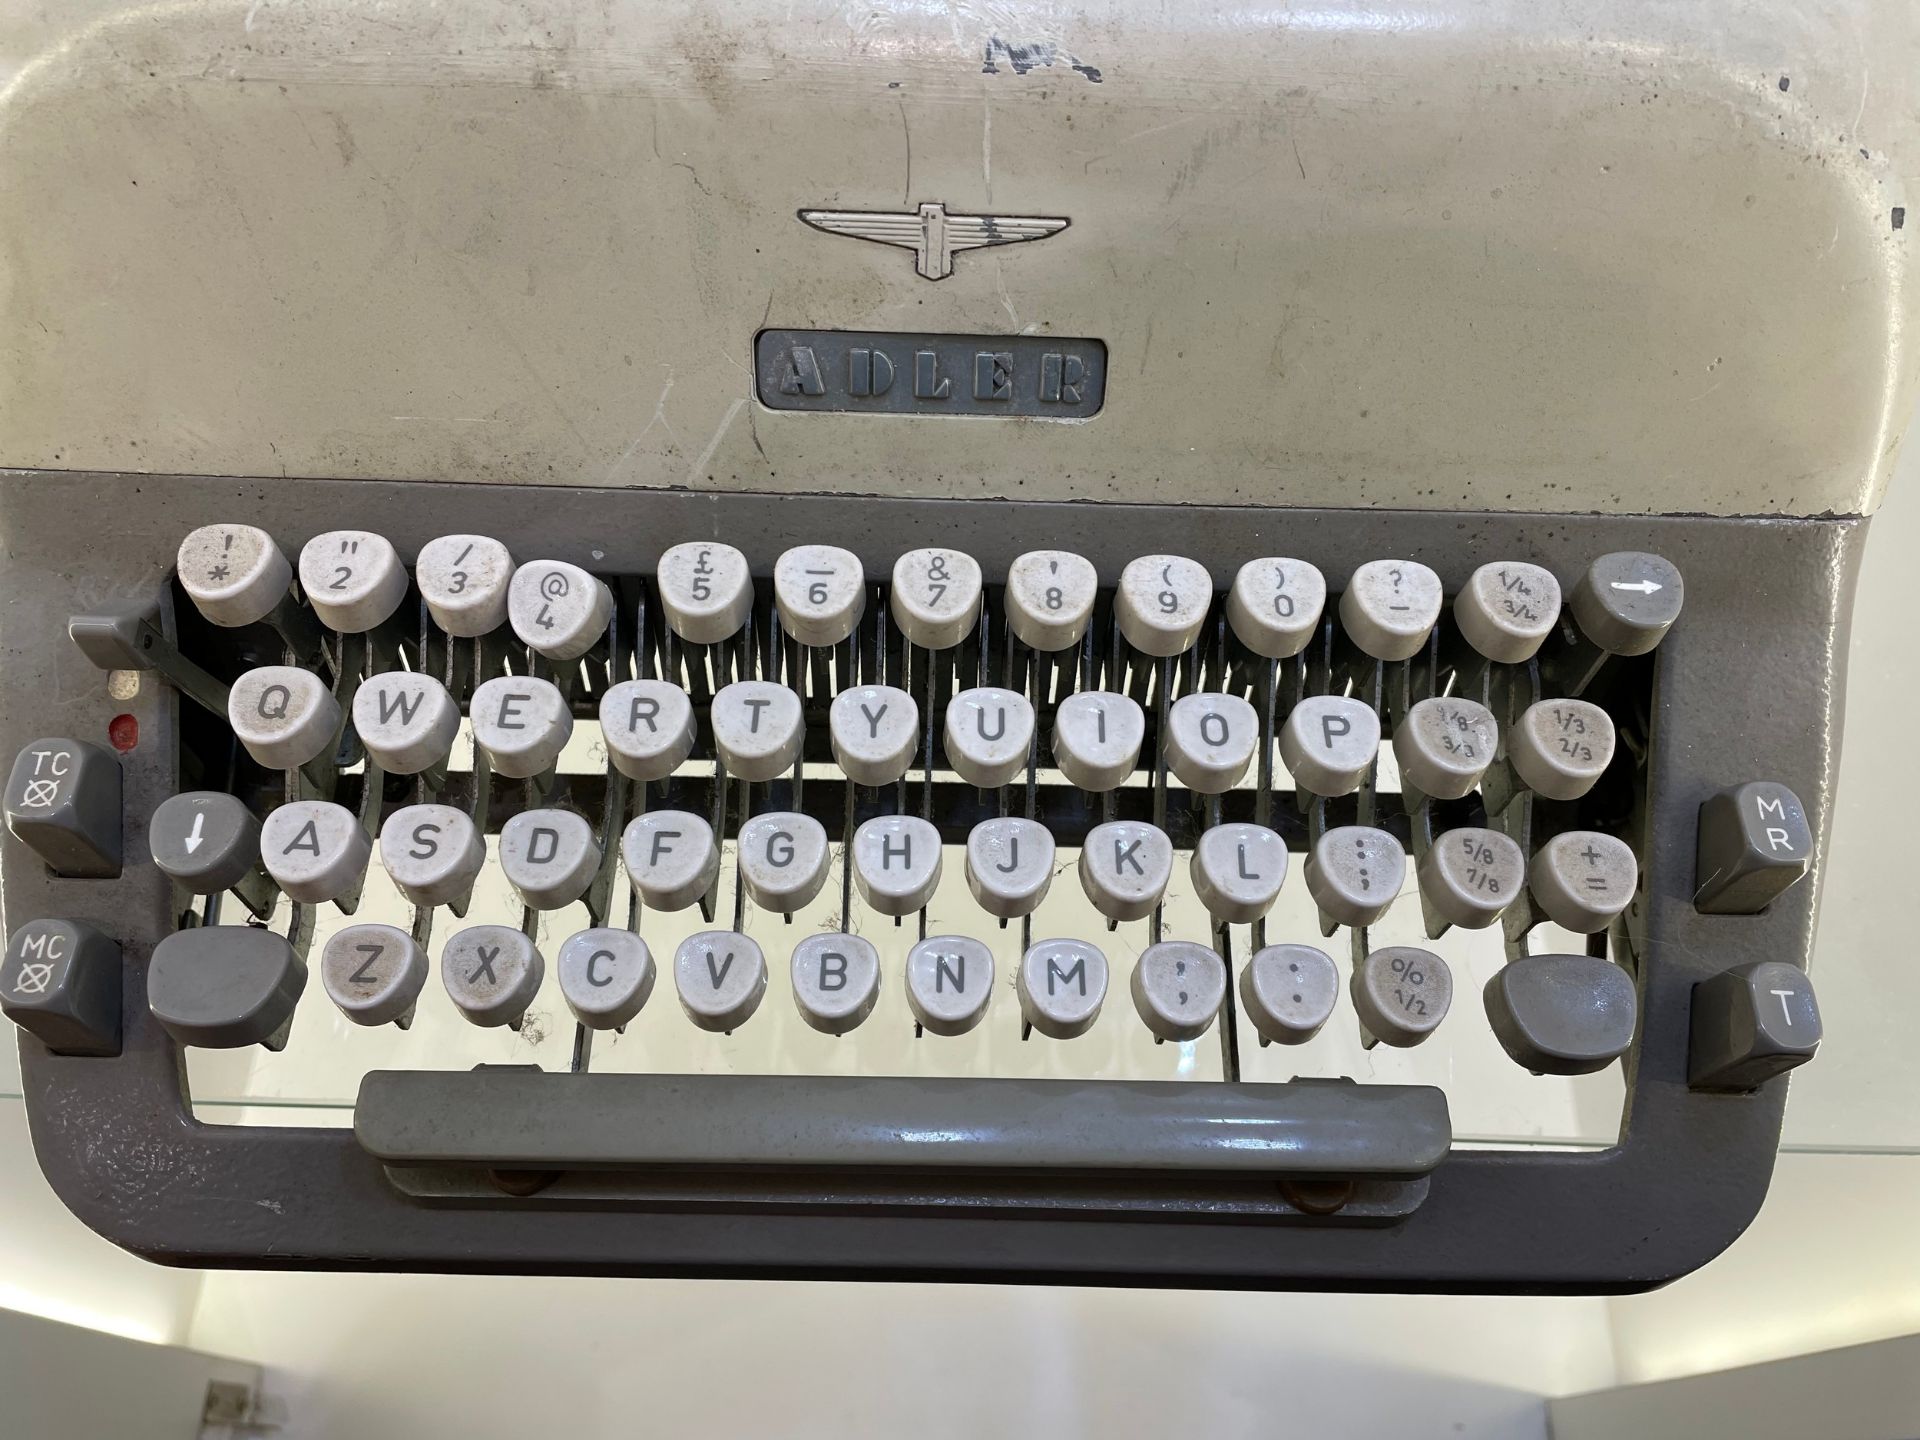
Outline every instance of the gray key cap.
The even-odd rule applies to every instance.
[[[1137,767],[1145,733],[1145,717],[1141,706],[1125,694],[1093,691],[1071,694],[1058,705],[1052,743],[1055,762],[1068,781],[1082,790],[1101,793],[1120,787]]]
[[[1701,806],[1698,819],[1694,905],[1707,914],[1758,914],[1808,872],[1813,846],[1813,834],[1804,807],[1792,790],[1776,781],[1754,781],[1716,793]]]
[[[1816,998],[1808,977],[1796,967],[1776,960],[1742,964],[1695,986],[1692,992],[1689,1087],[1702,1090],[1749,1091],[1813,1057],[1822,1038],[1822,1024]]]
[[[1105,955],[1091,943],[1074,939],[1052,939],[1036,942],[1026,952],[1017,971],[1016,988],[1025,1021],[1037,1032],[1055,1039],[1071,1039],[1085,1033],[1096,1021],[1108,990],[1109,972]]]
[[[1478,567],[1454,602],[1453,613],[1462,634],[1478,653],[1499,663],[1518,664],[1532,657],[1556,623],[1561,607],[1561,592],[1557,577],[1543,567],[1523,562],[1497,562]]]
[[[1204,794],[1221,794],[1233,788],[1247,773],[1259,736],[1259,718],[1250,703],[1238,696],[1216,693],[1199,693],[1181,697],[1172,705],[1162,749],[1175,776],[1190,790]]]
[[[554,767],[572,732],[573,724],[567,700],[553,684],[539,678],[521,675],[495,677],[477,687],[469,702],[473,739],[497,774],[514,779],[533,778]]]
[[[118,944],[88,925],[71,920],[45,919],[29,921],[13,932],[0,963],[0,1011],[56,1053],[99,1056],[119,1054],[121,1046],[122,963]]]
[[[157,808],[150,822],[148,840],[155,865],[194,894],[207,895],[231,889],[253,872],[260,862],[261,824],[236,797],[219,792],[196,791],[170,797]]]
[[[1211,1026],[1224,999],[1227,982],[1226,966],[1219,954],[1208,946],[1186,941],[1164,941],[1147,947],[1136,963],[1131,980],[1131,993],[1139,1016],[1160,1041],[1187,1041],[1197,1039]]]
[[[203,616],[213,624],[229,628],[249,625],[264,619],[289,595],[294,569],[271,537],[259,528],[243,525],[214,525],[197,528],[183,539],[176,558],[179,581]]]
[[[1438,835],[1418,867],[1417,876],[1423,899],[1431,912],[1447,924],[1467,929],[1490,927],[1520,894],[1526,878],[1526,861],[1517,844],[1505,834],[1489,829],[1464,826]]]
[[[509,818],[502,828],[498,855],[503,875],[528,908],[541,911],[559,910],[577,901],[588,891],[600,867],[602,854],[589,821],[575,812],[549,808],[523,811]]]
[[[853,848],[856,885],[865,902],[884,915],[903,916],[915,913],[927,905],[938,886],[944,865],[938,829],[916,816],[880,816],[862,823],[855,834]]]
[[[544,980],[544,958],[531,939],[518,928],[501,925],[478,925],[457,931],[446,943],[442,956],[441,977],[451,999],[467,1021],[484,1028],[507,1026],[517,1028]]]
[[[978,687],[957,693],[945,708],[944,753],[951,767],[965,782],[987,790],[1010,783],[1025,773],[1036,721],[1031,703],[1018,692],[996,687]]]
[[[1450,969],[1438,955],[1416,947],[1389,947],[1371,952],[1356,966],[1348,988],[1366,1037],[1401,1049],[1423,1042],[1445,1017],[1450,1006],[1453,990]]]
[[[557,955],[556,967],[564,999],[577,1020],[591,1030],[618,1030],[637,1017],[653,991],[657,971],[645,940],[628,929],[596,928],[579,932],[563,942]]]
[[[1359,789],[1378,753],[1381,727],[1377,713],[1361,701],[1340,696],[1316,696],[1303,699],[1289,714],[1280,734],[1280,754],[1297,788],[1309,794],[1331,797],[1343,796]]]
[[[1190,876],[1196,895],[1215,919],[1234,924],[1250,924],[1269,911],[1280,892],[1287,871],[1287,848],[1280,835],[1265,827],[1244,822],[1213,826],[1202,834],[1191,855]]]
[[[699,1028],[718,1033],[731,1032],[753,1015],[767,989],[767,968],[762,950],[754,941],[735,931],[712,930],[694,934],[681,943],[675,954],[675,983],[684,1012]]]
[[[829,713],[830,735],[836,762],[849,779],[860,785],[877,786],[894,783],[904,775],[917,751],[920,733],[918,705],[910,694],[895,687],[870,685],[842,691],[832,702]]]
[[[295,667],[275,665],[248,670],[235,681],[228,695],[228,717],[230,728],[256,762],[267,769],[292,770],[332,752],[341,727],[341,710],[330,689],[314,673]]]
[[[1242,972],[1239,989],[1243,1009],[1264,1041],[1291,1045],[1305,1043],[1321,1030],[1336,1006],[1340,988],[1338,972],[1331,958],[1315,947],[1291,944],[1268,945],[1257,952]]]
[[[37,853],[55,875],[73,878],[117,878],[122,867],[122,776],[118,757],[103,747],[62,737],[32,740],[18,752],[5,790],[4,807],[8,830]]]
[[[1505,965],[1486,985],[1483,998],[1490,1026],[1506,1053],[1516,1062],[1535,1074],[1580,1075],[1602,1070],[1631,1046],[1638,1016],[1634,982],[1624,969],[1599,956],[1539,954],[1520,958]]]
[[[879,992],[880,964],[877,951],[868,941],[848,934],[830,933],[807,936],[795,947],[790,964],[792,990],[801,1016],[809,1026],[826,1034],[841,1035],[854,1029],[872,1012]]]
[[[1655,649],[1680,613],[1684,602],[1684,587],[1680,571],[1663,557],[1640,552],[1619,552],[1601,556],[1588,567],[1569,597],[1569,605],[1582,632],[1599,648],[1619,655],[1639,655]]]
[[[1004,817],[979,822],[969,834],[966,850],[966,877],[972,894],[985,912],[1005,920],[1031,914],[1042,903],[1050,887],[1056,850],[1051,833],[1040,823],[1022,818]]]
[[[284,937],[258,927],[217,925],[192,928],[169,935],[154,948],[147,970],[148,1007],[159,1024],[181,1045],[208,1048],[236,1048],[258,1043],[272,1050],[283,1049],[296,1005],[306,985],[307,968]]]
[[[1539,701],[1527,709],[1508,734],[1507,751],[1514,772],[1528,788],[1548,799],[1567,801],[1586,795],[1612,761],[1615,747],[1615,728],[1608,712],[1589,702],[1562,698]]]
[[[485,847],[471,818],[462,810],[442,805],[415,805],[393,811],[381,828],[378,850],[383,864],[396,888],[416,906],[433,906],[454,903],[469,893],[485,861]]]
[[[1591,831],[1568,831],[1554,837],[1536,853],[1529,866],[1529,889],[1537,909],[1555,924],[1574,933],[1591,934],[1603,930],[1632,903],[1637,883],[1637,862],[1631,848],[1614,837]]]
[[[1414,704],[1393,735],[1393,748],[1404,784],[1427,796],[1447,800],[1463,798],[1474,790],[1497,753],[1498,731],[1493,715],[1477,702],[1436,696]]]
[[[1304,872],[1305,883],[1325,922],[1354,927],[1367,926],[1377,922],[1400,892],[1405,880],[1406,858],[1404,849],[1392,833],[1371,827],[1347,826],[1327,830],[1312,848]]]
[[[1146,822],[1118,821],[1096,826],[1087,836],[1078,861],[1078,874],[1086,897],[1104,915],[1116,921],[1135,921],[1149,916],[1162,899],[1171,874],[1174,848],[1165,832]]]
[[[781,914],[794,914],[809,904],[820,894],[829,870],[830,846],[823,826],[810,816],[792,812],[777,812],[753,817],[740,827],[737,846],[739,879],[756,906]]]
[[[383,769],[392,774],[414,775],[447,761],[459,727],[460,710],[440,681],[421,672],[389,672],[370,677],[357,688],[351,706],[355,729],[365,749]]]
[[[271,812],[261,828],[259,842],[262,861],[271,879],[290,899],[309,904],[329,903],[360,892],[371,855],[372,843],[358,817],[339,804],[322,801],[304,801],[282,805]]]
[[[983,1017],[992,995],[995,980],[993,955],[984,943],[970,937],[948,935],[931,937],[916,944],[909,953],[906,970],[909,1006],[922,1028],[931,1033],[947,1036],[963,1034],[975,1027]]]
[[[696,721],[690,697],[679,687],[657,680],[623,681],[609,688],[600,702],[599,717],[605,742],[614,767],[633,780],[650,781],[668,778],[689,756],[696,740]]]
[[[719,871],[720,856],[711,827],[704,818],[684,811],[653,811],[630,820],[622,836],[622,863],[646,906],[670,912],[688,908],[706,895]]]
[[[363,923],[350,925],[334,933],[324,945],[320,962],[321,979],[326,993],[343,1015],[357,1025],[409,1024],[430,969],[424,949],[406,932],[387,924]]]

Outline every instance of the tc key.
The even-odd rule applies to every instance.
[[[17,754],[4,795],[5,822],[14,835],[38,853],[55,875],[76,878],[117,878],[122,864],[122,779],[118,757],[100,746],[56,736],[30,742]]]

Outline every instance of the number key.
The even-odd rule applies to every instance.
[[[730,638],[744,627],[753,604],[753,586],[747,558],[736,547],[712,542],[697,542],[675,545],[661,556],[657,580],[667,624],[679,637],[692,643],[713,644]]]
[[[1153,657],[1175,656],[1191,648],[1205,623],[1212,598],[1212,581],[1209,572],[1196,561],[1174,555],[1153,555],[1136,558],[1125,567],[1115,601],[1115,612],[1122,634],[1135,649]]]
[[[853,632],[863,611],[865,600],[865,575],[859,558],[845,549],[821,544],[790,548],[780,556],[775,567],[774,583],[776,606],[784,631],[807,646],[834,646]]]
[[[1414,947],[1389,947],[1371,952],[1355,968],[1349,989],[1356,1011],[1369,1038],[1402,1049],[1419,1044],[1443,1021],[1450,1006],[1453,987],[1449,967],[1437,954]]]
[[[1518,896],[1526,875],[1526,862],[1518,845],[1507,835],[1491,829],[1467,827],[1447,831],[1437,837],[1417,868],[1418,883],[1430,914],[1448,924],[1471,930],[1489,927]],[[1430,923],[1430,933],[1438,933]]]
[[[1228,596],[1227,613],[1234,632],[1249,649],[1267,658],[1285,659],[1299,652],[1311,639],[1322,618],[1326,596],[1326,582],[1320,569],[1305,561],[1280,556],[1249,561],[1240,568]]]
[[[910,642],[928,649],[947,649],[960,643],[974,628],[981,604],[982,580],[980,566],[971,556],[947,549],[920,549],[903,554],[896,562],[892,574],[891,601],[894,620]]]
[[[1005,598],[1008,623],[1014,634],[1032,649],[1052,652],[1070,649],[1080,642],[1093,611],[1098,587],[1098,574],[1091,562],[1074,553],[1057,550],[1037,550],[1018,556],[1009,569]]]
[[[1582,700],[1550,699],[1530,705],[1509,735],[1508,754],[1515,774],[1530,790],[1551,800],[1568,801],[1586,795],[1611,762],[1615,747],[1615,728],[1611,717],[1599,706]]]
[[[435,538],[420,550],[415,567],[417,584],[434,622],[449,636],[469,638],[487,635],[507,620],[509,587],[516,567],[506,546],[491,538],[466,533]]]

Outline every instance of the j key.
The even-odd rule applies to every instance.
[[[877,787],[895,782],[905,774],[916,753],[920,734],[918,704],[908,692],[890,686],[868,685],[845,690],[834,698],[829,711],[830,736],[837,764],[852,782]]]
[[[396,888],[414,905],[428,907],[458,902],[469,893],[485,861],[485,846],[471,818],[463,811],[445,805],[406,805],[392,813],[383,824],[378,841],[381,860]]]
[[[212,624],[229,628],[249,625],[265,619],[289,594],[293,577],[292,565],[266,531],[248,525],[214,525],[197,528],[186,536],[178,549],[177,566],[180,583],[202,615]]]
[[[712,930],[691,935],[677,947],[674,964],[676,987],[683,1009],[696,1026],[717,1033],[731,1032],[753,1015],[767,988],[767,969],[763,953],[754,941],[734,931]]]
[[[863,611],[865,602],[865,577],[859,558],[847,550],[825,545],[805,545],[786,550],[776,562],[774,581],[776,608],[784,631],[807,646],[835,645],[851,634]]]
[[[855,1029],[872,1011],[879,992],[880,966],[878,953],[870,943],[856,936],[835,933],[810,935],[797,943],[790,961],[791,986],[799,1012],[809,1026],[826,1034],[841,1035]]]
[[[880,816],[864,822],[855,833],[853,845],[856,886],[866,903],[884,915],[903,916],[914,913],[926,907],[938,885],[942,870],[942,851],[938,830],[929,822],[914,816]]]
[[[1479,654],[1499,663],[1518,664],[1531,658],[1554,627],[1561,609],[1561,589],[1553,573],[1538,565],[1508,561],[1479,566],[1455,600],[1453,614],[1462,634]]]
[[[122,862],[122,774],[118,756],[104,747],[59,736],[32,740],[18,752],[3,795],[7,829],[37,853],[55,875],[76,878],[114,878],[120,874]]]
[[[1267,658],[1284,659],[1299,653],[1316,633],[1324,611],[1327,589],[1322,571],[1306,561],[1275,557],[1249,561],[1240,568],[1228,596],[1227,615],[1237,637],[1252,651]]]
[[[770,781],[790,771],[800,757],[804,736],[804,713],[799,695],[784,685],[763,681],[741,681],[722,688],[713,699],[710,715],[716,749],[729,774],[751,782]]]
[[[323,949],[320,964],[322,983],[330,999],[347,1018],[357,1024],[371,1026],[407,1022],[429,975],[429,962],[423,949],[408,933],[388,924],[352,924],[332,934]]]
[[[1092,944],[1072,938],[1039,941],[1028,949],[1017,971],[1016,988],[1024,1019],[1035,1031],[1054,1039],[1071,1039],[1085,1033],[1096,1021],[1108,990],[1109,972],[1105,955]]]
[[[916,944],[908,954],[906,976],[909,1005],[919,1025],[933,1034],[946,1036],[963,1035],[982,1020],[992,996],[995,980],[993,955],[985,944],[968,936],[933,936]]]
[[[309,670],[285,666],[268,666],[248,670],[235,681],[228,694],[228,724],[255,762],[268,769],[293,770],[333,752],[340,730],[341,710],[329,687]]]
[[[260,856],[270,878],[290,899],[307,904],[324,904],[359,894],[371,858],[372,841],[356,814],[333,802],[305,801],[283,804],[270,813],[260,829]]]
[[[966,872],[969,888],[984,911],[1004,920],[1031,914],[1045,898],[1052,877],[1055,854],[1054,838],[1044,825],[1022,818],[1007,817],[982,821],[970,831],[966,849]]]
[[[1529,706],[1508,735],[1508,755],[1516,776],[1531,790],[1551,800],[1574,800],[1586,794],[1611,762],[1616,744],[1612,718],[1598,706],[1582,700],[1550,699]]]
[[[711,827],[705,819],[692,813],[671,810],[648,812],[630,821],[622,836],[622,860],[629,877],[647,907],[670,912],[688,908],[707,894],[719,872],[720,856]]]
[[[1165,832],[1145,822],[1119,821],[1095,826],[1088,834],[1080,854],[1078,872],[1084,893],[1097,910],[1114,921],[1132,921],[1147,918],[1161,901],[1171,875],[1174,848]]]
[[[1053,742],[1054,763],[1071,783],[1083,790],[1101,794],[1119,787],[1137,768],[1145,733],[1145,715],[1140,705],[1124,694],[1093,691],[1071,694],[1057,706]]]
[[[513,815],[502,828],[499,846],[500,865],[505,878],[528,907],[542,912],[562,909],[585,896],[599,869],[602,855],[588,820],[573,812],[555,809],[532,809]]]
[[[1448,924],[1471,930],[1490,926],[1518,896],[1526,879],[1526,863],[1518,845],[1503,833],[1488,829],[1467,827],[1447,831],[1436,838],[1417,870],[1422,895],[1432,913]]]
[[[1804,807],[1793,791],[1776,781],[1755,781],[1725,790],[1709,798],[1699,809],[1694,903],[1699,912],[1713,914],[1758,914],[1807,873],[1813,849],[1813,833]]]
[[[1315,843],[1304,869],[1304,881],[1325,922],[1361,928],[1377,922],[1400,892],[1405,880],[1406,856],[1402,845],[1390,832],[1371,827],[1348,826],[1329,829]]]
[[[555,962],[563,996],[577,1020],[591,1030],[618,1030],[637,1016],[650,996],[655,982],[655,966],[646,941],[628,929],[596,928],[577,933],[562,943]]]
[[[1537,851],[1528,869],[1529,889],[1536,907],[1553,923],[1574,933],[1589,934],[1602,931],[1633,902],[1637,881],[1637,862],[1631,849],[1619,839],[1593,831],[1568,831],[1556,836]]]
[[[79,1055],[116,1055],[121,1047],[122,959],[118,943],[91,927],[75,920],[46,919],[29,921],[15,930],[0,961],[0,1011],[56,1053]]]
[[[393,546],[383,536],[361,530],[339,530],[316,535],[302,549],[299,562],[300,583],[308,602],[326,626],[340,633],[355,634],[373,630],[392,616],[407,593],[408,577]]]
[[[420,550],[415,567],[416,581],[435,624],[451,637],[470,638],[489,634],[507,621],[509,588],[516,566],[506,546],[491,538],[468,534],[455,534],[434,539]]]
[[[444,986],[455,1005],[468,1021],[483,1028],[510,1026],[517,1029],[544,980],[544,958],[531,939],[518,928],[500,925],[481,925],[459,930],[448,940],[442,954],[441,974]]]
[[[356,689],[351,707],[355,729],[365,749],[386,772],[399,775],[415,775],[446,762],[459,728],[460,710],[441,682],[422,672],[397,671],[371,676]]]
[[[1150,555],[1137,558],[1125,567],[1115,598],[1115,616],[1124,637],[1138,651],[1157,658],[1177,655],[1192,647],[1206,621],[1213,594],[1211,575],[1199,562],[1173,555]]]
[[[487,758],[494,772],[507,778],[524,779],[537,776],[553,768],[572,733],[573,723],[569,705],[557,686],[534,676],[499,676],[482,683],[473,693],[470,710],[474,741]]]
[[[1498,729],[1492,713],[1474,701],[1437,696],[1415,703],[1393,735],[1393,748],[1403,781],[1425,796],[1445,800],[1459,799],[1473,792],[1497,753]]]
[[[1796,967],[1776,960],[1741,964],[1693,987],[1690,1024],[1689,1085],[1696,1090],[1749,1091],[1813,1057],[1822,1038],[1822,1023],[1816,998],[1808,977]]]
[[[1093,612],[1098,589],[1098,576],[1093,564],[1080,555],[1058,550],[1031,551],[1017,557],[1009,569],[1005,594],[1007,621],[1015,636],[1035,650],[1057,652],[1078,646]]]
[[[979,564],[969,555],[941,548],[911,550],[897,559],[892,572],[891,603],[894,620],[910,643],[930,649],[947,649],[959,644],[974,630],[982,601],[982,577]]]
[[[1599,956],[1538,954],[1519,958],[1502,967],[1487,984],[1482,995],[1490,1026],[1503,1048],[1516,1063],[1537,1074],[1578,1075],[1602,1070],[1630,1048],[1638,1016],[1634,980],[1622,968]]]
[[[197,790],[170,797],[155,810],[149,825],[148,844],[156,866],[193,894],[210,895],[238,886],[260,865],[261,824],[239,799],[229,794]]]
[[[284,1047],[294,1011],[307,982],[307,968],[284,936],[251,926],[196,926],[167,936],[153,950],[147,970],[148,1005],[155,1019],[179,1045],[207,1048],[237,1048],[258,1043],[274,1051]]]
[[[556,560],[535,560],[518,566],[508,586],[508,619],[516,636],[532,649],[557,665],[572,662],[586,654],[604,635],[613,612],[613,598],[609,587],[580,567]]]
[[[830,850],[825,828],[814,818],[799,813],[777,812],[753,817],[740,827],[738,838],[739,878],[756,906],[781,914],[793,914],[811,903],[821,891],[828,873]]]
[[[1438,955],[1415,947],[1390,947],[1371,952],[1355,968],[1349,988],[1356,1011],[1368,1037],[1400,1049],[1422,1043],[1445,1018],[1453,995],[1450,969]]]
[[[1197,1039],[1211,1026],[1225,997],[1227,981],[1226,965],[1218,953],[1207,946],[1185,941],[1166,941],[1147,947],[1135,965],[1130,988],[1139,1016],[1160,1041],[1187,1041]]]
[[[696,721],[691,699],[681,688],[659,680],[633,680],[616,683],[603,694],[598,712],[611,763],[624,775],[639,782],[667,779],[690,755],[696,739]]]
[[[1202,833],[1191,856],[1190,874],[1196,895],[1215,919],[1232,924],[1249,924],[1266,914],[1279,895],[1287,870],[1287,847],[1280,836],[1266,827],[1244,823],[1216,825]]]
[[[705,541],[675,545],[662,554],[656,578],[668,626],[682,639],[694,644],[712,644],[728,639],[743,629],[753,605],[753,581],[745,555],[733,546]]]
[[[1379,751],[1380,723],[1377,714],[1361,701],[1339,696],[1315,696],[1304,699],[1290,712],[1280,734],[1280,754],[1297,788],[1308,794],[1335,797],[1353,793],[1363,782]]]
[[[1354,572],[1340,600],[1339,611],[1342,626],[1359,650],[1381,661],[1402,661],[1417,653],[1425,644],[1439,616],[1443,598],[1442,584],[1434,570],[1412,561],[1380,560],[1364,563]]]
[[[1340,987],[1337,970],[1331,958],[1317,948],[1302,945],[1284,944],[1267,946],[1257,952],[1242,973],[1239,989],[1243,1010],[1266,1043],[1301,1044],[1314,1037],[1330,1017],[1336,1005]]]
[[[1181,697],[1172,705],[1163,749],[1171,770],[1187,789],[1204,794],[1221,794],[1237,785],[1249,768],[1259,736],[1259,719],[1251,704],[1236,695],[1201,693]]]
[[[1680,571],[1663,557],[1640,552],[1619,552],[1600,556],[1588,568],[1571,593],[1569,604],[1580,630],[1600,649],[1619,655],[1642,655],[1656,648],[1679,615],[1684,603],[1684,587]]]
[[[944,733],[945,753],[951,767],[968,783],[984,789],[1012,783],[1026,768],[1032,744],[1035,720],[1032,706],[1022,694],[998,687],[980,687],[959,692],[946,707]]]

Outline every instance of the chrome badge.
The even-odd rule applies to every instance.
[[[942,203],[921,203],[916,212],[889,212],[801,210],[798,217],[809,226],[823,231],[915,251],[917,273],[935,282],[953,273],[953,257],[960,251],[1043,239],[1069,227],[1067,218],[949,214]]]

